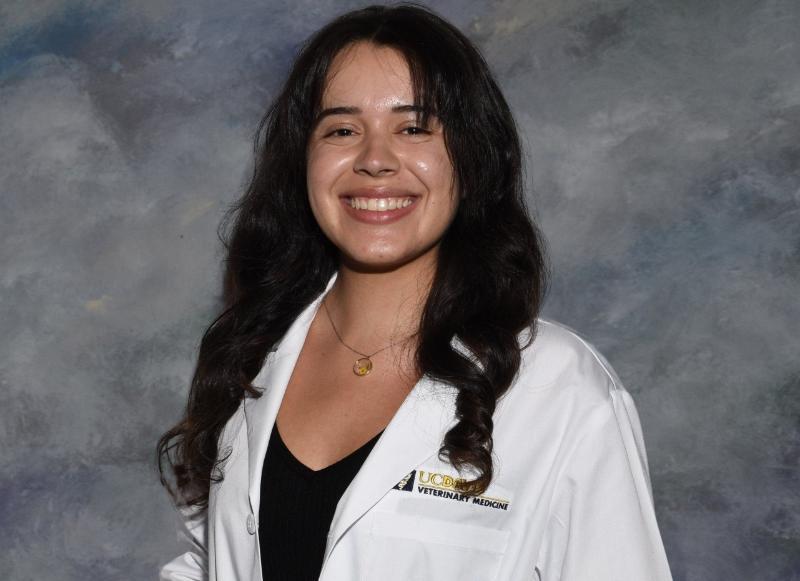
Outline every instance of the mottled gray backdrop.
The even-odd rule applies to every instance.
[[[484,51],[517,115],[527,150],[532,204],[550,243],[555,279],[544,314],[578,329],[607,355],[638,403],[648,448],[659,520],[676,581],[800,580],[800,211],[800,3],[795,0],[446,0],[430,4],[464,30]],[[0,8],[0,566],[3,580],[154,580],[158,566],[177,551],[174,515],[153,471],[153,444],[183,406],[199,338],[217,306],[221,251],[215,227],[249,175],[252,134],[303,38],[335,14],[363,3],[301,0],[290,2],[4,0]]]

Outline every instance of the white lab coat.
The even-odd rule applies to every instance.
[[[672,581],[655,515],[644,443],[635,404],[606,360],[588,343],[563,325],[539,318],[536,339],[523,353],[523,361],[514,384],[499,402],[494,418],[495,478],[480,499],[464,498],[451,490],[456,471],[436,456],[445,432],[454,424],[454,387],[423,377],[404,401],[339,502],[330,528],[320,581]],[[308,330],[321,302],[322,294],[299,315],[253,382],[266,390],[260,399],[246,398],[221,433],[219,450],[230,456],[224,466],[224,480],[211,486],[208,510],[184,515],[190,550],[162,567],[161,580],[260,581],[261,573],[258,528],[262,467],[270,433],[283,395]],[[469,355],[462,342],[454,340],[454,346]]]

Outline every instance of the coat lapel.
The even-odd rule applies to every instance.
[[[437,453],[445,433],[455,422],[455,397],[458,391],[451,386],[423,376],[412,389],[373,448],[360,470],[339,501],[331,524],[329,538],[325,553],[325,561],[344,533],[416,466]],[[336,278],[334,274],[321,294],[306,307],[290,327],[275,351],[270,353],[257,377],[253,381],[253,385],[265,391],[260,398],[246,398],[245,403],[245,415],[247,426],[249,473],[249,494],[251,509],[257,516],[260,505],[260,489],[262,469],[270,435],[286,388],[304,343],[310,326],[325,295],[331,288]],[[458,339],[454,337],[454,347],[465,353],[469,352]]]
[[[346,531],[414,468],[438,452],[443,436],[454,421],[455,399],[456,390],[424,376],[414,387],[396,413],[366,459],[360,470],[340,500],[333,518],[325,554],[325,561]]]
[[[309,329],[323,298],[331,287],[336,277],[336,272],[329,281],[324,291],[302,311],[289,328],[275,350],[268,355],[261,370],[252,383],[263,390],[263,395],[259,398],[246,398],[244,407],[247,427],[249,474],[249,496],[252,513],[258,515],[260,504],[261,475],[270,435],[290,378],[305,341]]]

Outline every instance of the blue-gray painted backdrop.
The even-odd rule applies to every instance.
[[[645,432],[659,521],[676,581],[800,580],[800,2],[793,0],[441,0],[430,5],[463,29],[483,49],[514,109],[527,149],[531,205],[549,241],[555,277],[544,314],[576,328],[605,352],[636,399]],[[249,176],[254,129],[303,38],[333,16],[363,3],[301,0],[292,2],[216,1],[7,0],[0,5],[0,569],[6,580],[154,580],[158,566],[178,551],[174,513],[153,472],[153,443],[181,412],[201,334],[218,305],[221,250],[215,227]]]

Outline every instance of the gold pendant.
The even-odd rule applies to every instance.
[[[371,360],[367,357],[361,358],[356,361],[353,367],[353,371],[356,376],[362,377],[368,374],[372,369],[372,364]]]

